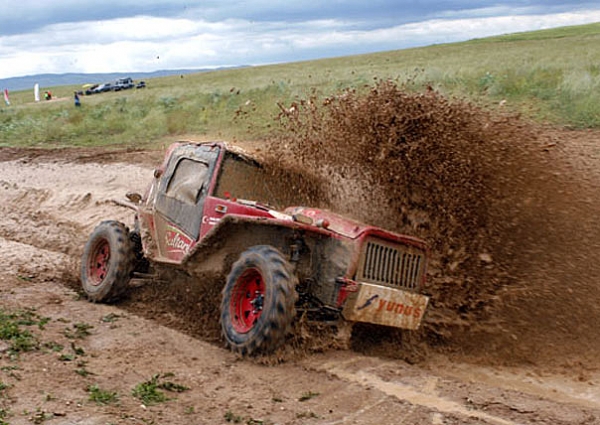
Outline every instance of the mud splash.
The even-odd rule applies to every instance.
[[[598,180],[578,179],[579,165],[570,161],[560,133],[540,128],[511,114],[491,113],[459,100],[451,100],[430,89],[422,93],[409,93],[390,81],[380,81],[364,93],[351,90],[325,100],[309,99],[281,109],[281,135],[269,148],[281,165],[311,170],[325,180],[324,196],[317,203],[366,222],[425,238],[433,249],[427,291],[432,297],[432,308],[420,336],[427,346],[505,361],[562,363],[566,359],[585,357],[591,362],[598,343],[589,339],[590,324],[600,320],[599,297],[593,290],[600,274],[598,258],[599,228],[594,219],[598,205]],[[393,334],[388,340],[399,339]]]

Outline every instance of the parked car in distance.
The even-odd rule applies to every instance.
[[[100,93],[110,91],[113,89],[113,85],[110,83],[99,84],[94,90],[93,88],[92,93]]]
[[[131,77],[117,79],[114,83],[95,84],[89,87],[85,90],[85,94],[88,95],[106,92],[109,91],[118,91],[126,89],[138,88],[142,88],[146,87],[146,83],[143,81],[141,81],[136,85]]]
[[[126,78],[121,78],[116,80],[114,84],[113,89],[114,91],[118,91],[126,89],[130,89],[134,87],[134,84],[132,79],[128,77]]]

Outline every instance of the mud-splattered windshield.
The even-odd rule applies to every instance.
[[[166,196],[173,198],[188,204],[195,205],[204,186],[209,182],[208,163],[196,161],[185,158],[180,160],[168,185],[166,192]]]
[[[256,161],[227,152],[221,167],[219,177],[215,191],[215,196],[224,198],[229,194],[232,198],[252,200],[275,207],[284,207],[278,197],[272,181],[272,177]]]

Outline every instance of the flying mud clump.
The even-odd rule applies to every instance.
[[[488,112],[464,101],[448,99],[430,88],[421,93],[407,92],[391,81],[379,81],[374,86],[361,91],[350,89],[337,96],[324,99],[310,98],[281,109],[281,136],[271,144],[270,151],[282,167],[298,168],[318,177],[323,195],[316,203],[371,224],[424,238],[430,243],[432,257],[427,289],[433,301],[421,337],[431,346],[441,343],[447,347],[454,344],[464,350],[520,360],[539,357],[534,350],[537,343],[556,343],[574,333],[573,327],[585,319],[576,314],[563,318],[555,325],[556,317],[566,304],[576,310],[563,282],[555,282],[558,276],[570,275],[571,291],[578,278],[570,273],[579,267],[572,265],[565,269],[565,260],[558,263],[549,257],[548,251],[556,251],[554,243],[560,243],[560,251],[569,252],[577,244],[565,245],[576,226],[563,226],[563,219],[575,212],[561,207],[571,183],[561,177],[559,158],[546,147],[552,145],[550,137],[514,115]]]

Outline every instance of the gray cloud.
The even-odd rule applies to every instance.
[[[224,1],[206,0],[199,4],[186,0],[107,0],[94,2],[78,0],[18,0],[1,0],[0,36],[35,31],[47,25],[85,21],[101,21],[142,15],[167,18],[177,17],[215,22],[230,19],[237,19],[260,22],[301,22],[309,20],[329,19],[350,20],[365,28],[395,25],[442,17],[473,16],[483,16],[493,10],[501,9],[512,14],[557,13],[579,9],[596,8],[598,3],[592,1],[538,0],[511,0],[492,3],[481,1],[451,0],[368,0],[312,0],[300,2],[265,0],[236,0]]]
[[[275,63],[372,52],[469,39],[497,34],[600,21],[600,5],[583,2],[571,3],[554,0],[543,2],[511,0],[489,6],[489,2],[443,1],[342,0],[295,2],[287,3],[263,0],[203,1],[201,6],[191,6],[184,0],[146,0],[141,6],[137,0],[103,1],[95,7],[78,0],[21,0],[21,8],[5,8],[7,13],[0,13],[0,78],[40,73],[138,71],[165,69],[214,67],[231,65]],[[586,5],[591,7],[585,12],[581,12]]]

